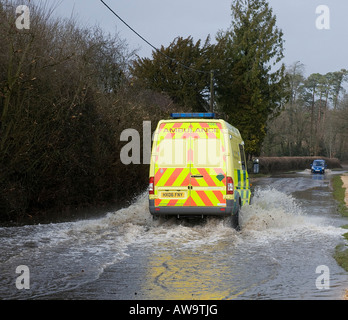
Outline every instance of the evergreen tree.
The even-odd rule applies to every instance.
[[[286,81],[284,64],[274,71],[274,70],[283,58],[283,32],[276,27],[276,18],[266,0],[232,0],[232,24],[230,29],[225,32],[220,32],[217,37],[216,53],[219,57],[217,64],[219,69],[216,75],[216,90],[218,106],[226,115],[228,121],[240,130],[246,144],[246,153],[250,156],[259,155],[262,142],[266,134],[266,123],[270,116],[277,114],[288,94],[285,88]]]
[[[164,92],[177,104],[189,111],[203,111],[207,110],[208,106],[207,100],[209,96],[209,60],[206,56],[210,45],[208,36],[202,48],[200,40],[195,43],[191,37],[186,38],[178,37],[166,48],[162,46],[161,49],[152,53],[152,59],[146,58],[138,59],[133,63],[132,72],[135,81],[143,87],[159,92]]]

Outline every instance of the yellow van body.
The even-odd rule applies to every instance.
[[[163,120],[159,122],[154,135],[151,158],[150,169],[149,200],[149,210],[154,217],[173,215],[179,216],[238,216],[240,207],[250,203],[251,194],[244,150],[244,143],[238,129],[229,124],[225,120],[183,117],[170,120]]]

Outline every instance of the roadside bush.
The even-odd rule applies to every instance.
[[[19,1],[6,1],[0,4],[0,188],[0,220],[16,220],[26,216],[88,206],[123,202],[148,186],[148,165],[123,165],[120,161],[120,151],[124,143],[120,141],[120,133],[127,128],[132,128],[142,133],[142,120],[150,120],[154,124],[167,113],[173,102],[163,95],[134,88],[128,76],[128,64],[134,53],[129,51],[125,42],[117,36],[106,35],[98,28],[81,28],[72,20],[52,19],[52,9],[40,3],[30,5],[31,21],[30,30],[16,30],[14,13]]]
[[[266,174],[271,173],[284,172],[294,170],[301,170],[310,169],[310,164],[316,159],[321,159],[325,160],[328,166],[328,169],[341,168],[341,165],[339,160],[335,158],[330,158],[318,156],[316,157],[259,157],[260,173],[264,173]]]

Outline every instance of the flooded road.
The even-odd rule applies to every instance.
[[[238,232],[228,226],[227,222],[220,219],[210,218],[204,221],[163,220],[153,221],[148,211],[147,194],[143,194],[128,208],[109,213],[98,219],[64,223],[7,228],[0,228],[0,299],[9,299],[155,299],[341,299],[348,287],[348,273],[339,267],[332,256],[338,244],[344,243],[343,233],[348,231],[340,227],[348,222],[336,213],[336,205],[330,187],[331,174],[312,175],[307,171],[295,174],[290,174],[268,178],[260,178],[254,183],[255,191],[252,205],[243,208],[241,214],[242,231]],[[30,289],[17,289],[16,280],[24,274],[16,273],[16,268],[23,265],[28,267]],[[319,281],[325,273],[329,282],[321,289],[323,281]]]

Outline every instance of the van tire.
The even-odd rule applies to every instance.
[[[238,231],[240,231],[239,217],[240,209],[240,204],[238,200],[237,204],[237,208],[236,211],[232,214],[230,218],[231,222],[231,227],[237,230]]]

